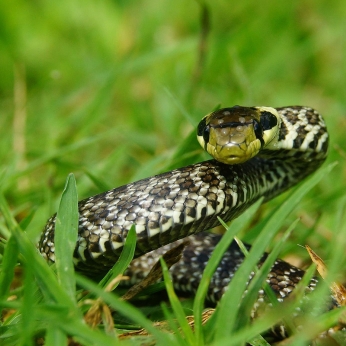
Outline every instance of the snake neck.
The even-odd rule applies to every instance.
[[[287,107],[277,108],[281,121],[277,139],[269,144],[260,152],[259,157],[273,159],[279,159],[285,162],[292,161],[293,164],[298,164],[313,165],[312,161],[322,162],[326,159],[328,150],[329,138],[325,122],[320,114],[315,110],[311,108],[298,106],[291,106]]]

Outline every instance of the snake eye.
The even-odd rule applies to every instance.
[[[261,125],[264,131],[272,129],[273,127],[277,125],[278,121],[276,117],[276,116],[269,112],[265,111],[261,113],[260,122]]]
[[[210,127],[208,124],[204,129],[203,134],[203,138],[206,144],[207,143],[209,142],[210,132]]]
[[[198,125],[197,130],[197,134],[198,136],[202,136],[203,134],[204,129],[206,126],[206,120],[207,119],[203,118]]]
[[[209,142],[210,128],[210,126],[206,124],[206,118],[203,118],[199,124],[197,130],[197,135],[201,137],[203,137],[205,144]]]
[[[256,120],[255,119],[253,125],[255,134],[257,139],[259,139],[261,142],[263,139],[263,128],[261,123],[260,123]]]

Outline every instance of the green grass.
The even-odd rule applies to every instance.
[[[337,161],[338,166],[317,176],[321,179],[297,201],[291,191],[260,207],[244,232],[244,226],[238,235],[242,240],[257,244],[258,253],[248,259],[250,265],[263,249],[276,251],[280,238],[297,218],[301,218],[289,237],[280,247],[280,255],[307,268],[311,262],[305,250],[296,244],[309,244],[327,263],[332,274],[345,282],[345,200],[346,148],[344,143],[346,72],[344,35],[346,10],[343,1],[293,1],[285,3],[245,1],[241,2],[216,1],[203,4],[196,1],[155,2],[70,0],[29,2],[15,0],[2,5],[0,11],[0,163],[0,231],[2,238],[0,245],[0,310],[13,308],[16,312],[0,324],[0,345],[35,345],[34,336],[46,335],[48,345],[64,345],[69,334],[84,345],[119,344],[113,333],[108,334],[101,328],[92,331],[81,319],[88,306],[81,303],[81,287],[76,292],[73,280],[120,313],[115,316],[116,326],[145,326],[159,343],[227,345],[231,334],[235,345],[243,345],[245,341],[260,342],[256,337],[293,307],[283,306],[252,325],[248,325],[248,316],[241,316],[242,325],[238,324],[238,306],[232,318],[227,311],[234,302],[226,296],[210,323],[203,327],[199,323],[206,281],[198,293],[199,300],[183,303],[184,312],[196,317],[197,324],[194,334],[183,328],[180,336],[172,336],[152,327],[151,321],[160,317],[183,324],[181,310],[171,295],[173,307],[148,306],[137,309],[84,278],[74,274],[72,267],[64,274],[66,263],[56,267],[57,275],[38,255],[33,246],[49,216],[58,210],[66,179],[72,171],[76,180],[79,199],[145,177],[208,158],[196,144],[194,129],[200,118],[218,106],[251,105],[282,106],[296,104],[312,106],[324,114],[331,136],[329,156],[325,167]],[[314,318],[314,325],[309,327],[290,344],[300,345],[337,319],[339,311]],[[292,211],[281,219],[271,218],[287,200]],[[273,222],[278,232],[269,244],[261,242]],[[131,256],[131,240],[127,251],[114,273],[121,271]],[[72,194],[65,202],[75,204],[76,191],[70,188]],[[134,340],[127,343],[138,345],[142,341]]]

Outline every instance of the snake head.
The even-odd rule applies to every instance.
[[[236,106],[229,108],[224,108],[211,113],[204,117],[198,126],[197,133],[197,137],[199,142],[204,149],[218,161],[228,164],[237,164],[245,162],[259,153],[259,151],[269,145],[275,146],[275,140],[277,139],[280,126],[280,118],[276,110],[270,107],[249,107]]]

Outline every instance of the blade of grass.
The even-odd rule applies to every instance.
[[[100,287],[94,283],[90,280],[76,273],[76,280],[77,284],[86,289],[90,291],[109,305],[113,309],[131,320],[135,323],[141,326],[163,343],[169,344],[170,340],[171,340],[168,335],[158,330],[153,326],[152,322],[145,317],[139,310],[135,308],[130,304],[126,302],[121,300],[113,293],[106,292]]]
[[[327,312],[311,319],[301,326],[301,330],[296,334],[289,338],[289,345],[300,346],[305,346],[309,342],[330,328],[336,325],[337,321],[339,320],[340,316],[346,312],[346,308],[335,309]],[[343,331],[343,342],[345,342],[345,331]],[[344,343],[340,344],[344,346]]]
[[[5,300],[10,289],[10,286],[14,277],[14,269],[17,263],[19,252],[18,244],[16,238],[12,235],[7,242],[4,252],[1,269],[0,278],[0,301]],[[1,314],[1,307],[0,309],[0,316]]]
[[[260,336],[258,336],[254,338],[248,343],[252,346],[270,346],[270,345],[263,337],[259,335]]]
[[[52,324],[47,330],[45,340],[46,345],[55,346],[67,345],[67,335],[59,328],[57,328],[57,326]]]
[[[101,287],[105,287],[114,279],[119,275],[121,275],[128,267],[133,258],[135,252],[136,244],[136,234],[135,225],[132,225],[128,233],[123,249],[119,258],[115,265],[112,268],[100,282],[99,285]],[[114,288],[118,286],[116,285]]]
[[[35,295],[37,288],[36,283],[34,279],[33,270],[32,265],[25,265],[23,289],[24,287],[23,298],[20,310],[21,318],[21,323],[18,324],[20,330],[18,334],[20,336],[19,339],[18,345],[23,346],[28,346],[33,345],[32,339],[36,329],[36,318],[33,318],[33,311],[35,311],[35,306],[36,302]]]
[[[346,194],[339,202],[337,207],[337,211],[335,216],[334,227],[335,235],[332,240],[332,243],[330,247],[331,251],[329,255],[328,264],[328,272],[326,282],[330,284],[333,281],[338,281],[338,277],[342,276],[344,269],[343,265],[344,265],[346,257],[345,255],[346,239],[346,224],[345,220],[346,198]]]
[[[64,339],[64,335],[73,335],[75,340],[80,342],[83,345],[118,345],[118,341],[113,337],[109,336],[102,331],[97,329],[93,329],[86,325],[82,319],[77,319],[72,316],[68,314],[68,311],[58,310],[53,309],[49,306],[45,307],[41,306],[37,308],[37,314],[46,322],[54,328],[50,328],[51,337],[55,336]],[[55,330],[54,326],[58,327]]]
[[[78,235],[78,222],[79,218],[78,205],[78,197],[75,178],[73,174],[69,174],[62,195],[56,219],[54,238],[55,244],[56,266],[58,279],[63,289],[69,296],[71,300],[75,302],[76,285],[74,275],[73,253],[75,249]]]
[[[179,98],[174,95],[167,87],[164,87],[164,90],[166,93],[168,95],[175,105],[180,112],[190,124],[192,124],[195,129],[196,125],[196,121],[187,110],[181,102],[179,102]]]
[[[149,286],[139,293],[138,294],[134,299],[139,298],[145,296],[151,295],[157,292],[159,292],[165,289],[165,285],[164,282],[160,282]]]
[[[199,144],[196,140],[196,130],[192,130],[189,135],[184,138],[178,146],[170,159],[169,163],[165,165],[165,170],[170,170],[179,167],[185,166],[191,164],[192,162],[196,162],[206,160],[209,156],[205,154],[205,153],[202,149]]]
[[[279,254],[282,247],[292,232],[299,221],[299,218],[292,223],[284,233],[280,240],[277,242],[260,268],[255,267],[255,274],[247,288],[247,293],[241,303],[240,311],[244,311],[243,312],[237,321],[239,327],[243,327],[250,322],[250,315],[254,305],[257,298],[258,293],[262,286],[264,290],[269,301],[273,306],[277,306],[279,303],[274,293],[267,282],[265,280],[268,274]],[[248,254],[244,255],[248,257]]]
[[[19,178],[28,174],[35,169],[51,161],[60,157],[63,157],[68,154],[74,151],[81,149],[86,146],[90,145],[110,136],[113,136],[113,130],[92,137],[86,138],[72,144],[64,146],[65,147],[60,147],[56,150],[49,152],[45,155],[43,155],[39,158],[35,160],[30,162],[23,170],[15,172],[9,179],[8,177],[7,185],[11,184]]]
[[[294,312],[297,305],[299,305],[301,300],[305,293],[305,288],[310,281],[315,271],[315,266],[311,266],[305,273],[304,277],[302,279],[296,287],[295,292],[300,292],[295,296],[297,303],[287,302],[281,303],[280,309],[271,309],[264,313],[261,317],[257,319],[250,325],[240,330],[235,332],[232,336],[232,346],[240,344],[243,345],[250,340],[256,337],[260,334],[270,329],[274,325],[281,321],[282,317],[290,314]],[[221,339],[217,339],[214,344],[220,346],[224,346],[229,345],[229,338],[228,336]]]
[[[180,302],[174,290],[172,281],[169,272],[168,268],[165,262],[161,256],[160,260],[163,271],[163,276],[166,287],[167,293],[172,307],[176,318],[185,337],[189,345],[198,345],[191,329],[187,321],[184,311]]]
[[[111,186],[110,186],[105,182],[98,177],[90,171],[85,169],[84,171],[85,173],[94,184],[100,191],[107,191],[111,189]]]
[[[187,338],[184,339],[182,334],[178,326],[178,321],[172,316],[174,316],[165,303],[163,302],[161,305],[162,310],[164,314],[164,319],[166,320],[162,323],[167,323],[167,330],[168,328],[171,333],[173,333],[176,339],[177,344],[181,346],[191,346],[186,339]]]
[[[22,220],[21,220],[20,224],[20,228],[25,231],[28,226],[32,220],[35,214],[36,210],[31,210],[33,211],[30,211],[29,215],[28,215]]]
[[[60,302],[63,306],[73,304],[70,300],[69,296],[62,290],[57,288],[59,285],[56,277],[43,258],[38,253],[35,247],[28,238],[25,232],[22,232],[12,215],[3,194],[0,193],[0,209],[12,235],[16,240],[20,251],[26,263],[35,266],[35,275],[41,289],[51,301]]]

